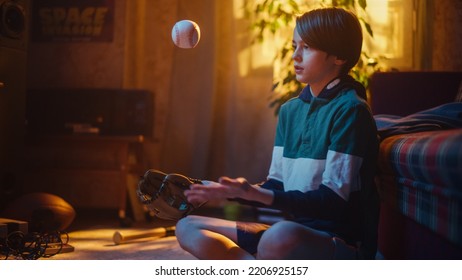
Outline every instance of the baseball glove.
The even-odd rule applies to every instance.
[[[184,191],[188,189],[191,184],[202,184],[202,180],[190,178],[180,174],[167,174],[155,169],[149,169],[140,179],[137,189],[137,195],[142,204],[146,205],[148,209],[154,212],[154,215],[162,219],[171,220],[175,220],[176,221],[184,217],[200,206],[195,206],[187,201]]]

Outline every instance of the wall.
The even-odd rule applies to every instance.
[[[115,0],[115,26],[113,43],[42,43],[31,41],[29,51],[27,74],[27,88],[67,87],[82,87],[141,88],[150,90],[155,93],[154,139],[146,144],[146,154],[149,160],[149,166],[171,172],[183,173],[193,176],[215,179],[218,175],[245,176],[253,181],[264,179],[270,161],[275,121],[272,109],[268,108],[272,75],[270,68],[250,69],[251,74],[244,76],[239,75],[239,58],[247,52],[248,34],[245,21],[236,22],[231,13],[235,1],[219,0]],[[434,21],[431,60],[433,70],[461,70],[461,26],[462,0],[440,0],[432,1],[433,15],[429,20]],[[186,50],[175,48],[170,39],[171,28],[176,21],[185,18],[191,18],[199,22],[203,31],[201,41],[196,49]]]
[[[28,54],[27,77],[27,84],[28,88],[39,88],[60,87],[77,88],[81,87],[98,88],[122,88],[123,82],[125,35],[125,0],[115,0],[114,38],[112,42],[36,42],[31,40]]]
[[[28,35],[28,24],[29,4],[28,0],[15,1],[16,6],[12,5],[8,6],[1,6],[0,23],[0,211],[8,201],[17,196],[22,190],[22,180],[24,136],[24,122],[26,79],[26,67]],[[24,20],[24,28],[15,28],[16,24],[6,25],[12,18],[3,18],[6,14],[19,15],[13,11],[24,10],[24,17],[14,17],[15,22],[22,22],[21,19]],[[4,4],[6,1],[0,0],[0,4]]]

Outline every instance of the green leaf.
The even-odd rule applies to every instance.
[[[272,91],[273,91],[278,87],[279,83],[280,82],[275,82],[277,83],[274,83],[272,87]]]
[[[373,31],[369,23],[368,23],[364,21],[364,24],[367,31],[370,36],[373,37]]]
[[[365,0],[358,0],[358,3],[360,7],[364,10],[366,9],[367,5],[367,1]]]

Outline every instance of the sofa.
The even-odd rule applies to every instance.
[[[377,181],[381,202],[378,241],[378,255],[385,259],[462,259],[462,102],[461,98],[462,80],[462,72],[377,72],[371,78],[369,90],[371,108],[379,130],[380,142]]]

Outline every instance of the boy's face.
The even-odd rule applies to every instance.
[[[344,61],[338,60],[336,56],[329,55],[325,52],[310,47],[302,40],[296,28],[295,29],[292,44],[294,52],[292,56],[294,63],[296,78],[299,82],[309,84],[311,88],[313,95],[317,96],[324,87],[331,81],[339,75],[340,68]]]

